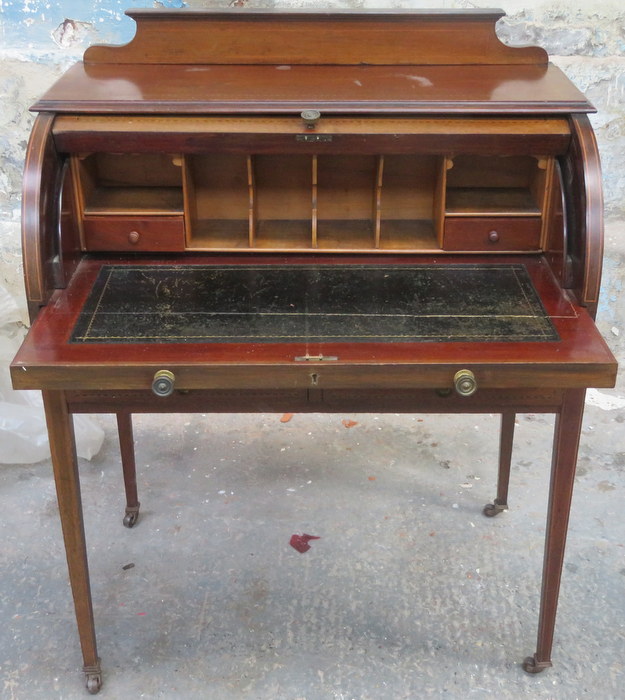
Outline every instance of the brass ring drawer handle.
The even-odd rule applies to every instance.
[[[471,396],[477,389],[477,383],[474,373],[467,369],[461,369],[454,376],[454,387],[457,393],[461,396]]]
[[[152,390],[155,395],[161,397],[166,397],[172,395],[174,388],[175,376],[170,370],[160,370],[155,373],[152,384]]]

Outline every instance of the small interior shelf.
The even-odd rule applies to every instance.
[[[139,215],[140,214],[155,215],[184,214],[184,208],[182,188],[168,187],[99,187],[93,189],[88,200],[85,204],[84,213],[88,215],[125,214]]]
[[[83,203],[83,214],[88,215],[182,215],[184,211],[184,203],[182,173],[182,159],[166,154],[120,154],[98,153],[76,160]]]
[[[446,196],[446,213],[455,216],[474,216],[478,214],[482,216],[540,216],[541,211],[530,190],[521,188],[448,188]]]
[[[474,156],[462,155],[448,160],[447,165],[445,213],[454,216],[541,216],[547,177],[547,160],[529,156]]]

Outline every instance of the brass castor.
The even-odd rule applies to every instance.
[[[97,694],[100,690],[102,686],[102,677],[99,660],[97,666],[87,667],[83,668],[86,678],[86,687],[89,694]]]
[[[552,665],[551,661],[544,662],[540,662],[536,660],[534,656],[530,656],[525,658],[522,665],[524,671],[531,674],[536,674],[541,672],[547,668],[551,667]]]
[[[487,504],[483,509],[483,514],[488,517],[493,517],[504,511],[508,509],[507,503],[502,503],[496,498],[492,504]]]
[[[123,523],[123,525],[128,528],[132,528],[135,524],[138,518],[138,513],[129,513],[124,516]]]
[[[86,685],[87,689],[89,693],[95,695],[100,691],[102,684],[100,675],[92,675],[87,676]]]
[[[138,519],[139,511],[139,505],[135,507],[127,507],[125,511],[125,515],[123,519],[123,525],[128,528],[132,528],[136,523]]]

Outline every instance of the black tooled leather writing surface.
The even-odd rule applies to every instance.
[[[523,264],[450,264],[405,266],[381,265],[103,265],[73,331],[70,343],[157,343],[178,342],[196,343],[253,342],[468,342],[511,341],[522,342],[555,341],[559,339]]]

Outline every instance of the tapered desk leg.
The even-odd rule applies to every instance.
[[[487,504],[483,510],[484,515],[492,517],[508,508],[508,502],[507,504],[513,443],[516,414],[507,412],[502,414],[501,419],[501,424],[497,496],[492,504]]]
[[[97,693],[101,686],[101,672],[97,649],[89,577],[79,478],[72,417],[68,409],[64,391],[44,391],[43,396],[58,503],[68,565],[70,582],[73,596],[79,636],[82,651],[87,687],[90,693]]]
[[[584,406],[585,390],[569,390],[564,393],[563,403],[556,421],[546,533],[540,613],[538,626],[537,649],[535,656],[524,659],[523,668],[530,673],[537,673],[552,665],[551,655],[557,607],[575,473]]]
[[[124,526],[132,528],[137,521],[140,507],[137,490],[135,455],[132,421],[132,414],[128,412],[120,412],[116,413],[125,490],[126,502],[125,515],[123,521]]]

